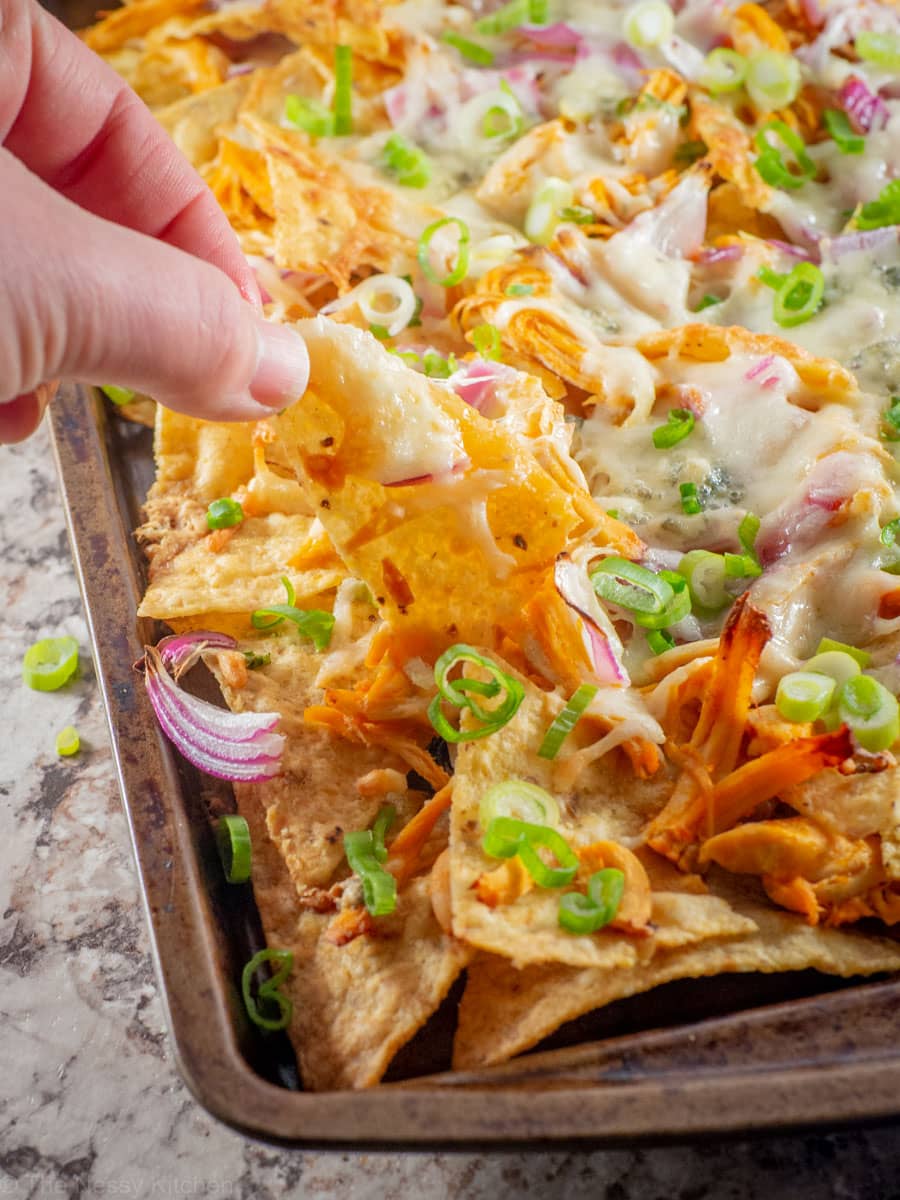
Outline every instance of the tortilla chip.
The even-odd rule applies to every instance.
[[[293,971],[284,988],[294,1003],[289,1035],[296,1050],[305,1087],[315,1090],[367,1087],[378,1082],[396,1052],[422,1027],[439,1005],[470,956],[468,949],[443,933],[432,912],[427,878],[414,879],[399,895],[397,911],[390,918],[378,918],[379,936],[360,936],[343,946],[336,945],[325,937],[333,916],[302,908],[288,879],[287,869],[267,832],[258,797],[246,788],[238,788],[238,808],[250,826],[253,849],[253,887],[269,946],[290,950],[294,956]]]
[[[770,972],[810,969],[845,977],[900,969],[900,942],[866,933],[810,927],[803,919],[772,908],[756,889],[716,871],[713,886],[720,897],[757,926],[757,933],[669,951],[631,968],[612,971],[554,966],[530,966],[518,972],[505,958],[484,955],[469,967],[466,988],[460,1006],[453,1061],[454,1069],[470,1069],[499,1063],[532,1047],[567,1022],[597,1008],[673,980],[751,971]]]

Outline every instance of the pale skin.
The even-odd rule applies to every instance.
[[[116,384],[152,395],[170,408],[210,420],[253,420],[269,415],[305,391],[309,357],[298,333],[263,320],[257,283],[225,218],[207,188],[124,81],[33,0],[0,0],[0,346],[0,444],[20,441],[34,432],[58,378]]]

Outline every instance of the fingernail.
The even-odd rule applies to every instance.
[[[309,357],[305,343],[299,333],[290,327],[266,321],[261,318],[257,321],[259,352],[256,370],[250,385],[250,392],[254,400],[270,408],[281,408],[299,398],[306,391],[309,375]]]

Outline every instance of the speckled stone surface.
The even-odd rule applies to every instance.
[[[0,690],[4,720],[0,738],[0,1197],[221,1197],[260,1200],[288,1195],[369,1200],[379,1197],[462,1197],[483,1200],[504,1196],[604,1200],[803,1200],[821,1197],[881,1200],[900,1197],[900,1124],[875,1130],[730,1143],[574,1153],[492,1154],[366,1154],[288,1151],[255,1143],[218,1124],[196,1104],[179,1079],[170,1056],[101,705],[91,667],[82,610],[69,554],[46,428],[23,447],[0,448]],[[25,648],[40,637],[66,632],[83,646],[79,679],[56,694],[31,693],[20,681],[20,659]],[[69,723],[78,726],[84,748],[76,759],[59,759],[54,752],[55,733]]]

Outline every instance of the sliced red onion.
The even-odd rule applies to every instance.
[[[798,260],[816,263],[820,261],[819,254],[816,249],[807,247],[801,247],[789,242],[777,239],[768,239],[768,244],[786,255]]]
[[[191,695],[180,688],[167,670],[164,658],[170,663],[181,663],[182,668],[205,648],[232,649],[235,645],[233,639],[205,632],[165,639],[164,649],[147,646],[144,661],[145,685],[156,716],[164,732],[184,757],[200,770],[219,778],[235,781],[253,782],[265,780],[279,773],[285,742],[284,736],[273,731],[280,718],[278,713],[233,713]]]
[[[742,246],[738,244],[731,244],[726,246],[713,248],[708,247],[701,250],[696,257],[698,262],[708,264],[737,261],[742,257],[744,251]]]
[[[629,685],[630,681],[622,661],[623,648],[610,619],[602,608],[590,583],[586,569],[577,565],[569,556],[564,554],[559,557],[555,566],[554,577],[555,586],[567,605],[575,611],[581,619],[585,644],[593,664],[596,680],[599,684]]]
[[[850,76],[843,85],[839,94],[839,103],[853,120],[861,132],[867,133],[873,130],[881,130],[887,123],[890,115],[886,105],[876,93],[872,92],[864,81],[857,76]]]
[[[860,251],[875,251],[897,243],[900,238],[900,227],[893,225],[876,229],[845,234],[822,242],[822,259],[828,261],[836,261],[847,254]]]
[[[462,368],[451,377],[450,384],[459,397],[483,415],[490,416],[496,396],[496,385],[502,380],[510,380],[516,377],[517,372],[508,366],[497,362],[476,359],[464,364]]]
[[[801,6],[805,16],[810,25],[814,27],[819,27],[824,24],[825,19],[825,15],[818,0],[801,0]]]
[[[447,471],[436,474],[426,474],[414,477],[383,483],[383,487],[391,487],[412,486],[435,481],[444,481],[449,477],[464,472],[471,464],[470,457],[466,456],[457,462]]]
[[[156,647],[166,669],[173,669],[175,680],[193,665],[206,649],[216,650],[220,649],[233,650],[237,645],[236,641],[227,635],[211,631],[202,630],[183,634],[170,635],[160,640]]]
[[[564,22],[557,22],[544,26],[532,26],[528,25],[520,27],[518,32],[530,41],[539,46],[559,49],[564,48],[580,49],[585,43],[585,37],[574,28]]]
[[[858,459],[850,453],[840,451],[819,461],[809,475],[805,492],[799,500],[791,498],[763,519],[755,545],[761,564],[766,567],[793,551],[808,551],[818,543],[827,529],[833,524],[835,515],[863,483]]]
[[[768,355],[761,359],[745,373],[745,379],[749,381],[755,379],[773,365],[775,359],[775,355]]]

